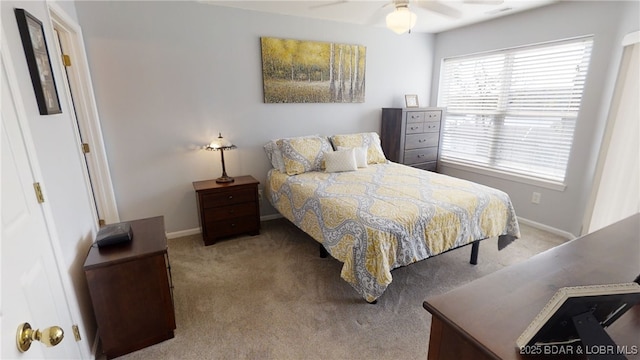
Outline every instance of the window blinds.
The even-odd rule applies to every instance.
[[[439,105],[447,108],[441,151],[441,160],[478,166],[563,183],[568,161],[592,48],[592,37],[564,41],[444,60],[441,80]]]

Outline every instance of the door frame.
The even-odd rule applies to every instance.
[[[49,11],[52,29],[57,30],[63,47],[72,60],[72,65],[66,69],[61,68],[61,73],[68,72],[68,82],[64,80],[65,88],[75,107],[75,114],[70,113],[77,121],[76,133],[79,145],[82,138],[85,142],[90,144],[90,152],[82,155],[86,158],[87,168],[85,174],[85,181],[91,196],[95,201],[97,213],[95,218],[104,220],[106,224],[115,223],[120,221],[104,143],[103,136],[87,60],[81,28],[56,2],[47,2]],[[61,57],[60,44],[56,43],[56,53]],[[62,60],[59,66],[64,67]]]

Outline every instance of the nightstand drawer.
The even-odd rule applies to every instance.
[[[241,203],[255,201],[255,190],[252,186],[251,188],[239,189],[230,190],[222,192],[216,192],[205,194],[202,197],[203,202],[202,206],[205,208],[215,207]]]
[[[216,237],[225,237],[227,236],[245,233],[258,233],[258,223],[255,216],[244,216],[228,220],[206,222],[206,228],[214,232]]]
[[[235,218],[245,216],[256,216],[256,208],[255,203],[249,202],[239,204],[217,207],[208,208],[204,210],[205,214],[204,215],[207,222],[212,221],[216,221]]]

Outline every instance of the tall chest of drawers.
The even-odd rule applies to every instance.
[[[391,161],[431,171],[436,171],[440,140],[441,123],[444,117],[444,108],[382,108],[381,145],[386,156]]]
[[[260,227],[259,199],[258,188],[259,182],[251,176],[236,176],[233,183],[218,183],[214,180],[197,181],[192,183],[196,192],[204,245],[211,245],[222,238],[245,233],[258,236]]]

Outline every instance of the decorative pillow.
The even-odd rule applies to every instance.
[[[283,158],[282,153],[278,147],[276,140],[272,140],[263,147],[274,169],[276,169],[282,173],[285,173],[284,159]]]
[[[326,167],[325,172],[336,172],[353,171],[357,170],[357,166],[355,152],[355,148],[349,148],[351,149],[335,151],[327,152],[324,155]]]
[[[338,146],[337,149],[338,151],[350,149],[354,149],[357,166],[359,168],[365,168],[368,166],[367,161],[367,148],[365,147],[358,147],[352,148],[340,146]]]
[[[367,164],[386,163],[387,161],[380,144],[380,139],[377,133],[373,132],[369,133],[362,133],[342,135],[335,135],[331,137],[331,142],[336,149],[339,147],[367,147]]]
[[[301,174],[305,172],[322,170],[323,166],[324,153],[332,151],[332,147],[326,137],[316,136],[303,137],[277,140],[277,143],[283,157],[285,170],[286,174],[291,175]]]

